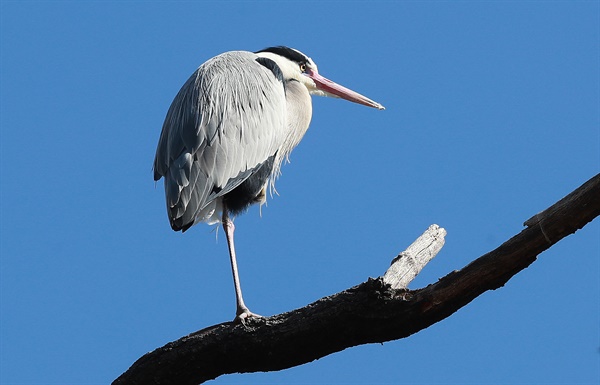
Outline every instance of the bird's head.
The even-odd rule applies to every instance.
[[[311,95],[341,98],[356,103],[382,110],[385,109],[382,105],[358,93],[336,83],[326,78],[319,74],[317,66],[310,57],[297,50],[282,46],[277,46],[264,49],[255,53],[259,56],[273,60],[280,69],[283,75],[284,79],[289,80],[294,79],[304,84]]]

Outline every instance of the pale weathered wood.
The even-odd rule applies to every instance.
[[[409,283],[414,280],[427,263],[435,257],[444,245],[445,241],[446,230],[435,224],[433,224],[404,251],[395,258],[383,277],[384,283],[389,284],[392,289],[402,289],[407,288]]]

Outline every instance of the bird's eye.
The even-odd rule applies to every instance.
[[[306,64],[307,63],[301,63],[299,66],[300,71],[304,73],[305,72],[307,67]]]

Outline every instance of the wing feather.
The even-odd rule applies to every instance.
[[[257,55],[249,52],[233,51],[218,56],[201,65],[186,82],[175,98],[167,114],[160,137],[154,162],[154,180],[164,178],[167,209],[172,227],[176,230],[186,229],[197,222],[208,220],[208,216],[214,215],[215,200],[237,187],[268,159],[275,154],[286,138],[285,97],[283,85],[270,70],[256,62]]]

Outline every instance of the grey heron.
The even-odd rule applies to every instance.
[[[312,114],[311,95],[337,97],[378,109],[385,109],[382,105],[353,91],[335,83],[320,75],[316,65],[309,57],[297,50],[279,45],[256,52],[236,51],[227,52],[210,59],[199,67],[182,87],[172,102],[165,119],[158,144],[153,167],[155,181],[164,178],[167,211],[172,230],[184,232],[196,223],[222,224],[227,239],[237,304],[236,321],[253,316],[244,302],[239,280],[234,243],[234,225],[232,217],[243,212],[254,203],[265,203],[268,187],[273,187],[282,163],[301,140],[308,129]]]

